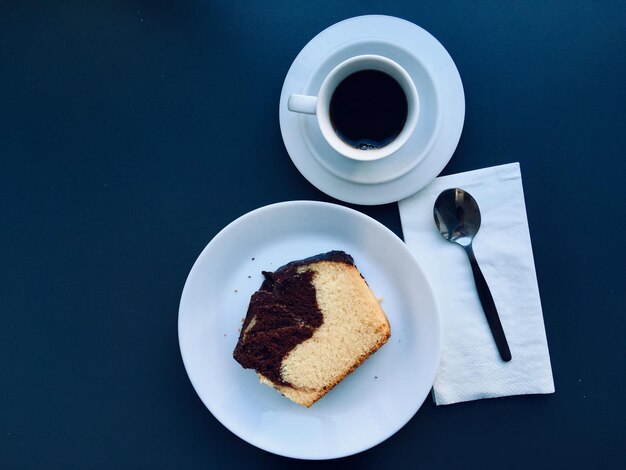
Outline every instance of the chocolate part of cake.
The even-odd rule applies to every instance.
[[[272,272],[262,271],[265,278],[259,290],[252,295],[247,314],[233,356],[244,368],[254,369],[277,384],[290,385],[283,378],[280,371],[283,359],[294,347],[312,337],[314,332],[323,323],[323,316],[317,304],[315,287],[312,282],[313,271],[299,272],[301,268],[318,261],[333,261],[354,265],[353,257],[341,251],[332,251],[289,263]]]

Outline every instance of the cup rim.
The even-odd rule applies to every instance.
[[[324,80],[319,90],[317,103],[316,114],[319,127],[328,144],[336,151],[347,158],[358,161],[375,161],[389,156],[398,151],[409,140],[415,129],[419,116],[419,95],[410,74],[398,63],[384,56],[373,54],[364,54],[349,58],[334,67]],[[369,150],[362,150],[352,147],[339,138],[331,123],[329,112],[330,98],[341,81],[351,74],[363,70],[379,70],[388,74],[398,82],[406,95],[409,106],[407,118],[402,130],[393,141],[381,148]],[[363,67],[350,69],[351,64],[363,62]],[[390,69],[394,73],[389,73]]]

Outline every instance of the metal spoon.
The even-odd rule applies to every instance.
[[[447,240],[461,245],[465,250],[469,258],[480,301],[500,355],[503,361],[508,362],[512,357],[490,290],[476,260],[472,247],[472,242],[480,227],[481,221],[481,216],[479,208],[474,198],[462,189],[454,188],[445,190],[438,196],[434,206],[434,217],[437,228],[443,237]]]

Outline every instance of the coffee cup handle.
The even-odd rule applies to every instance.
[[[316,115],[316,110],[318,98],[316,96],[312,96],[296,94],[289,95],[288,103],[288,107],[289,111],[305,114]]]

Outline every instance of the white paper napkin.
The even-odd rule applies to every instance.
[[[435,404],[442,405],[478,399],[527,394],[554,393],[554,385],[528,226],[519,163],[514,163],[439,178],[415,195],[399,202],[400,215],[405,242],[416,259],[424,269],[433,289],[440,310],[442,327],[442,352],[440,368],[433,387]],[[461,247],[443,239],[436,228],[433,216],[433,204],[442,190],[455,187],[464,189],[476,199],[482,214],[481,227],[473,243],[475,255],[490,288],[512,353],[512,360],[506,363],[501,360],[479,300],[467,255]]]

